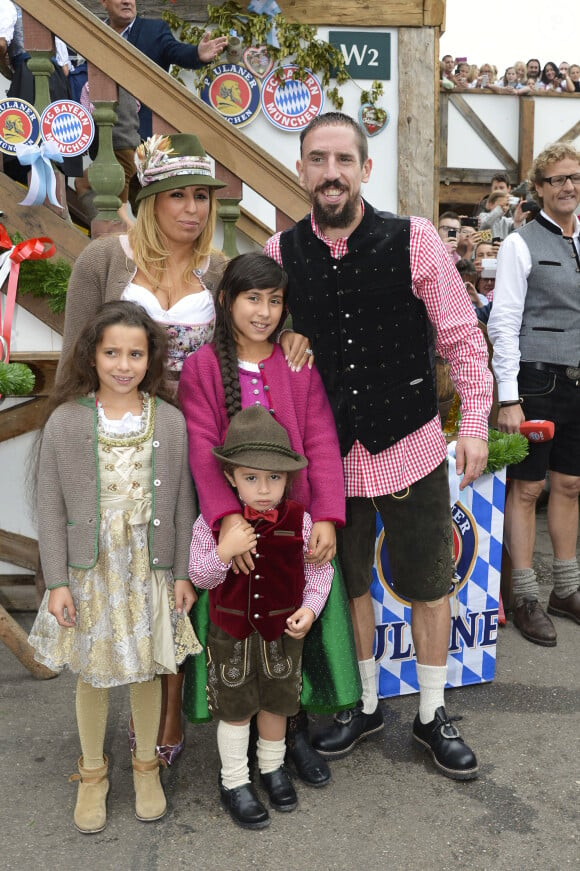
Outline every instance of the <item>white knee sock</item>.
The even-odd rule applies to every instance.
[[[430,666],[417,663],[417,677],[419,685],[420,694],[419,703],[419,713],[420,719],[423,724],[430,723],[434,718],[435,712],[437,708],[444,705],[444,691],[447,675],[447,666]]]
[[[250,781],[248,762],[248,749],[250,730],[250,723],[241,726],[228,723],[220,720],[217,729],[217,738],[218,750],[222,766],[221,770],[222,782],[227,789],[234,789],[239,786],[246,784]]]
[[[286,744],[285,739],[274,741],[264,739],[260,736],[257,742],[257,758],[259,769],[262,774],[267,774],[277,770],[283,765],[286,749]]]
[[[363,712],[366,714],[371,714],[375,712],[378,704],[376,673],[376,664],[374,658],[362,661],[358,661],[358,665],[362,684],[362,694]]]

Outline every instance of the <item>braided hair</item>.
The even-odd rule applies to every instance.
[[[216,312],[215,343],[225,395],[228,420],[241,410],[241,393],[238,369],[238,358],[235,335],[236,333],[231,311],[233,303],[239,294],[252,289],[261,290],[280,288],[284,294],[284,303],[286,308],[288,278],[284,270],[271,258],[261,253],[245,253],[231,260],[225,270],[217,291]]]

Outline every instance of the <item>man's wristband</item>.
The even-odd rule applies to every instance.
[[[514,406],[523,404],[523,398],[519,397],[518,399],[508,401],[498,402],[498,407],[501,408]]]

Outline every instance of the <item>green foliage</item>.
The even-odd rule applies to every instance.
[[[518,433],[513,434],[509,434],[495,430],[490,428],[488,435],[488,446],[489,450],[488,461],[485,471],[487,473],[492,473],[498,471],[508,465],[519,463],[528,455],[528,442],[525,437]]]
[[[206,30],[210,29],[214,38],[223,35],[228,36],[234,29],[245,48],[265,45],[273,24],[280,47],[267,46],[268,54],[273,60],[275,69],[289,61],[299,67],[295,77],[304,81],[307,69],[320,76],[327,97],[336,109],[341,109],[344,102],[337,87],[353,80],[347,70],[342,52],[324,40],[318,39],[315,26],[288,22],[283,14],[279,13],[273,19],[266,15],[250,12],[234,0],[227,0],[222,5],[207,5],[208,20],[205,26],[199,27],[183,20],[171,10],[165,10],[162,17],[179,36],[181,41],[195,45],[200,42]],[[382,83],[374,81],[370,90],[361,90],[360,105],[369,103],[374,107],[379,121],[386,119],[386,112],[376,105],[383,92]],[[198,87],[207,76],[211,75],[211,64],[196,71],[195,80]],[[172,68],[172,75],[179,79],[179,68]],[[336,80],[337,86],[329,88],[331,78]]]
[[[35,377],[32,371],[26,364],[20,363],[0,363],[0,395],[5,396],[19,396],[26,395],[32,392],[35,382]]]
[[[52,259],[22,261],[20,268],[18,286],[18,292],[24,294],[29,293],[36,297],[45,297],[52,312],[57,313],[63,312],[65,308],[66,294],[71,271],[71,265],[62,258]],[[14,245],[24,240],[17,233],[11,237]]]

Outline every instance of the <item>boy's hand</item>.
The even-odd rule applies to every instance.
[[[286,621],[287,625],[285,632],[289,636],[298,640],[304,638],[310,630],[315,618],[314,612],[309,608],[305,607],[301,607],[290,616]]]
[[[176,580],[174,583],[174,591],[177,613],[181,615],[184,611],[188,614],[198,598],[197,594],[191,582],[187,580]]]
[[[48,604],[48,611],[56,618],[59,625],[66,628],[74,628],[76,625],[76,610],[73,599],[68,586],[63,586],[50,590]]]
[[[219,540],[219,546],[227,534],[236,524],[243,524],[249,529],[253,529],[241,513],[224,516],[221,521]],[[247,575],[250,571],[254,569],[254,564],[249,548],[245,553],[234,555],[232,569],[235,574],[242,572]],[[231,560],[222,560],[226,565]],[[219,555],[219,547],[218,549],[218,557]]]

